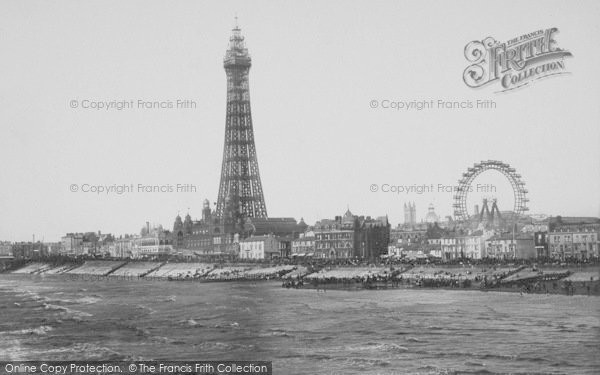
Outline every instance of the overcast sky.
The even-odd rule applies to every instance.
[[[27,1],[5,0],[0,3],[0,106],[2,179],[0,186],[0,240],[58,239],[67,232],[100,231],[118,234],[138,232],[146,220],[170,228],[177,213],[200,217],[203,199],[217,200],[225,124],[226,78],[222,63],[236,12],[251,55],[250,89],[256,145],[268,216],[303,217],[307,223],[343,214],[348,206],[356,214],[376,216],[388,214],[393,225],[403,221],[402,204],[415,200],[419,220],[432,202],[440,216],[452,214],[452,193],[396,194],[370,191],[371,185],[455,185],[465,169],[482,160],[501,160],[515,167],[525,180],[533,213],[600,216],[600,81],[598,73],[600,54],[598,46],[600,3],[596,1],[517,1],[489,2],[487,7],[480,1],[126,1]],[[550,26],[558,28],[557,45],[574,53],[564,64],[571,74],[539,80],[524,89],[498,94],[499,84],[475,90],[465,86],[461,76],[468,63],[462,54],[466,43],[491,36],[502,42]],[[497,109],[400,111],[370,107],[371,100],[432,100],[460,101],[495,100]],[[497,197],[501,211],[513,208],[509,183],[488,171],[478,181],[497,185],[497,192],[470,196],[469,207],[484,197]],[[194,184],[196,193],[138,193],[136,185]],[[196,108],[137,109],[137,100],[174,102],[179,99],[196,101]],[[82,185],[134,185],[134,192],[120,194],[82,193]],[[83,101],[134,101],[134,108],[119,110],[82,109]]]

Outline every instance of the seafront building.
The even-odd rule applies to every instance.
[[[533,233],[534,244],[536,251],[536,258],[548,258],[550,257],[548,249],[548,235],[547,231],[538,231]]]
[[[139,237],[136,237],[132,239],[130,247],[131,257],[136,258],[154,258],[158,259],[162,258],[166,258],[173,253],[173,247],[171,241],[171,237],[169,232],[162,229],[162,227],[157,227],[143,234]]]
[[[490,259],[507,260],[551,258],[559,260],[570,259],[582,260],[599,257],[600,218],[549,218],[546,226],[538,220],[533,226],[515,225],[512,231],[502,231],[496,228],[466,230],[458,226],[450,227],[440,227],[437,222],[409,227],[403,224],[391,230],[387,217],[374,218],[354,215],[349,209],[343,216],[317,221],[312,228],[302,221],[297,222],[292,218],[247,218],[236,233],[210,209],[209,202],[205,200],[201,220],[193,220],[188,213],[183,220],[178,214],[171,231],[165,230],[160,226],[150,228],[148,222],[139,235],[115,238],[111,235],[99,232],[69,233],[62,237],[61,243],[49,244],[26,242],[12,244],[2,243],[3,254],[10,254],[19,259],[29,259],[55,254],[77,257],[82,256],[144,259],[174,258],[191,260],[242,259],[264,259],[283,258],[300,260],[305,258],[322,259],[374,259],[386,257],[452,262],[464,259]],[[546,227],[550,230],[529,231]]]
[[[408,227],[404,225],[398,225],[398,227],[391,229],[390,234],[390,240],[391,244],[402,246],[421,245],[427,242],[427,226],[422,227]]]
[[[283,258],[290,258],[291,256],[291,245],[293,240],[293,236],[279,236],[281,237],[277,237],[277,238],[279,245],[279,249],[280,257]]]
[[[117,238],[100,232],[70,233],[63,236],[60,243],[23,242],[15,243],[0,243],[0,256],[13,256],[17,259],[33,259],[52,255],[144,259],[176,258],[189,260],[242,259],[263,259],[284,258],[300,260],[304,258],[327,259],[372,259],[387,257],[414,259],[428,259],[449,262],[465,259],[496,259],[500,260],[549,258],[558,260],[575,259],[582,260],[599,257],[600,218],[549,218],[548,226],[549,230],[532,232],[516,226],[514,231],[504,232],[494,229],[465,230],[458,228],[442,228],[437,223],[427,224],[427,229],[406,227],[402,224],[391,230],[386,217],[374,218],[354,215],[349,209],[343,216],[320,220],[312,227],[291,218],[248,218],[238,233],[227,232],[227,228],[205,201],[202,220],[192,220],[188,213],[183,221],[178,214],[172,231],[165,230],[160,226],[150,227],[147,222],[139,235],[128,235]],[[534,228],[545,229],[538,222]],[[262,242],[262,251],[255,244]]]
[[[274,235],[279,238],[280,246],[285,247],[279,250],[284,254],[291,252],[291,241],[305,231],[308,227],[302,220],[298,222],[292,218],[247,218],[238,225],[231,225],[224,219],[217,216],[215,211],[211,210],[209,200],[203,202],[202,216],[201,220],[193,220],[188,212],[183,221],[179,214],[175,219],[171,235],[174,252],[182,255],[187,254],[209,260],[218,257],[237,258],[240,254],[240,243],[243,239],[260,236]]]
[[[348,208],[344,216],[336,216],[333,220],[329,219],[324,219],[317,222],[314,226],[315,247],[314,258],[361,258],[365,259],[370,258],[377,258],[387,254],[390,237],[390,225],[387,217],[379,217],[375,219],[368,216],[354,216]]]
[[[493,235],[492,231],[479,230],[465,236],[465,248],[464,253],[466,258],[473,259],[481,259],[485,257],[485,241]]]
[[[353,258],[354,254],[358,253],[359,241],[358,225],[357,220],[348,209],[344,217],[337,216],[334,220],[324,219],[317,222],[314,227],[315,239],[315,249],[314,258]]]
[[[550,229],[548,235],[548,250],[550,257],[558,259],[574,258],[579,259],[585,259],[599,256],[600,236],[600,219],[594,218],[557,217],[550,220]]]
[[[303,233],[296,239],[292,240],[291,245],[291,257],[310,257],[314,256],[315,248],[315,236],[314,231],[308,231]]]
[[[114,239],[113,234],[104,234],[100,231],[97,232],[73,233],[68,233],[61,238],[61,244],[59,252],[62,255],[68,256],[103,255],[111,251],[109,249]]]
[[[48,250],[45,244],[41,242],[37,241],[38,242],[16,242],[12,244],[11,252],[13,257],[17,259],[34,259],[42,257],[48,256]]]
[[[278,239],[273,235],[268,235],[266,236],[259,236],[247,238],[240,241],[239,260],[256,260],[273,259],[281,257]]]
[[[211,211],[209,201],[205,200],[203,204],[202,219],[193,221],[189,213],[185,216],[185,220],[182,221],[180,214],[176,216],[171,234],[174,251],[183,254],[188,251],[199,257],[208,258],[226,256],[233,256],[237,253],[239,240],[237,234],[229,230],[225,222],[215,215],[214,211]]]
[[[485,241],[485,254],[487,258],[504,259],[532,259],[536,258],[536,251],[533,236],[528,234],[519,234],[505,233],[503,234],[495,235]]]
[[[61,255],[74,256],[83,255],[83,247],[84,233],[68,233],[61,238],[62,247],[61,250]]]
[[[109,256],[115,258],[133,258],[133,245],[134,241],[138,236],[134,236],[126,235],[116,239],[109,247],[108,250]]]
[[[13,253],[12,252],[12,243],[8,241],[1,241],[0,244],[0,257],[12,257]]]
[[[449,233],[444,235],[440,239],[440,246],[441,256],[443,260],[468,259],[481,259],[486,257],[485,246],[485,241],[494,235],[492,231],[478,230],[470,233],[465,233],[461,231]]]

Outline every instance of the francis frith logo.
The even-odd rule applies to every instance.
[[[572,56],[571,52],[558,47],[555,37],[558,32],[556,27],[543,30],[541,29],[512,39],[502,43],[491,37],[486,38],[481,41],[473,41],[466,45],[464,52],[465,57],[471,64],[464,70],[463,79],[466,85],[472,88],[478,88],[498,81],[501,87],[500,92],[511,90],[527,85],[532,82],[539,79],[568,73],[566,69],[564,59]]]

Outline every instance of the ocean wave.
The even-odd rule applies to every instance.
[[[81,304],[93,304],[103,300],[102,299],[100,296],[96,295],[93,295],[89,296],[85,296],[74,301],[75,302]]]
[[[426,329],[431,330],[444,330],[448,329],[447,327],[435,326],[429,326],[425,327]]]
[[[218,323],[213,326],[213,328],[231,328],[238,329],[240,328],[239,323],[235,322],[230,322],[232,323]]]
[[[163,336],[155,336],[151,338],[153,339],[152,340],[156,342],[163,343],[168,343],[172,340],[167,337]]]
[[[136,308],[140,310],[147,310],[149,315],[156,313],[157,311],[151,307],[140,304],[136,305]]]
[[[382,352],[402,353],[410,350],[406,347],[402,346],[392,343],[383,343],[370,342],[361,345],[351,346],[347,347],[347,349],[355,351],[368,351]]]
[[[190,327],[203,327],[205,326],[201,324],[196,321],[197,320],[191,319],[184,320],[177,321],[178,324],[183,325]]]
[[[75,359],[82,360],[124,360],[126,356],[110,348],[89,343],[79,343],[63,347],[37,351],[31,351],[31,358],[52,358],[58,360],[71,360]]]
[[[58,305],[47,303],[45,303],[41,306],[46,310],[54,310],[67,311],[68,309],[68,308]]]
[[[37,302],[41,302],[44,304],[55,304],[59,303],[64,304],[93,304],[98,302],[102,300],[101,296],[96,295],[86,296],[76,299],[64,298],[60,298],[48,296],[42,296],[34,292],[28,291],[27,292],[14,295],[21,298],[25,300],[29,300]],[[57,295],[64,295],[64,292],[58,292]]]
[[[565,360],[563,360],[561,361],[555,362],[551,364],[550,365],[550,366],[555,367],[561,367],[561,368],[573,366],[571,363]]]
[[[195,346],[205,350],[229,350],[233,349],[233,345],[227,343],[221,342],[202,342],[198,344]]]
[[[352,358],[348,360],[350,366],[355,366],[363,368],[383,367],[387,367],[391,365],[392,364],[388,361],[380,359],[364,358]]]
[[[93,314],[88,313],[63,306],[47,303],[42,304],[43,309],[48,310],[59,311],[62,316],[62,319],[67,320],[81,321],[85,318],[89,318],[93,316]]]
[[[506,372],[494,372],[487,369],[479,368],[473,370],[465,369],[457,370],[450,368],[444,368],[433,365],[427,365],[418,368],[415,374],[432,375],[442,375],[475,374],[506,374]],[[479,367],[479,364],[474,364],[474,365]],[[517,374],[511,373],[515,375]]]
[[[485,360],[486,359],[493,359],[506,360],[513,361],[518,359],[518,356],[513,354],[493,354],[489,353],[483,354],[475,354],[469,353],[457,352],[456,354],[463,356],[471,356],[476,358]]]
[[[273,328],[266,331],[261,332],[257,335],[260,337],[269,337],[273,336],[280,337],[294,337],[286,331],[282,329],[277,329]]]
[[[185,341],[181,340],[173,340],[169,342],[170,344],[175,345],[188,345],[189,343]]]
[[[6,332],[7,334],[18,335],[44,335],[48,332],[52,331],[54,327],[43,325],[35,328],[30,328],[18,330],[15,330]]]
[[[210,315],[206,316],[196,317],[193,319],[198,320],[209,320],[218,319],[224,317],[224,314],[216,314],[214,315]]]
[[[482,367],[486,365],[482,362],[470,361],[466,361],[465,364],[471,366],[480,366]]]
[[[418,372],[415,374],[442,375],[452,375],[456,373],[454,370],[442,368],[439,367],[434,365],[428,365],[417,368]]]

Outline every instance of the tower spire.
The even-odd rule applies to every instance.
[[[236,14],[236,24],[231,36],[229,46],[225,54],[224,63],[227,79],[227,102],[225,136],[220,186],[216,210],[216,215],[222,219],[240,222],[247,217],[257,217],[266,218],[267,214],[260,177],[256,152],[251,114],[248,76],[251,65],[251,59],[238,26]]]

